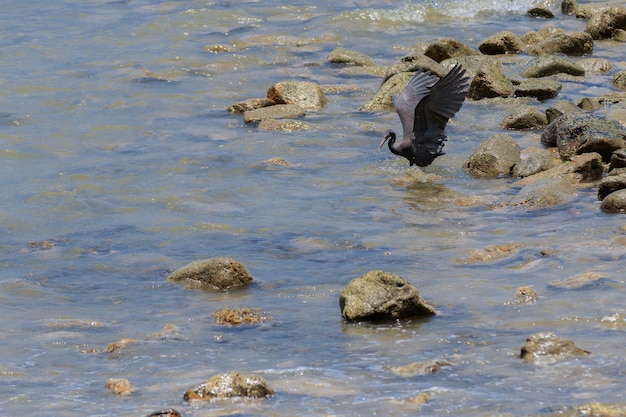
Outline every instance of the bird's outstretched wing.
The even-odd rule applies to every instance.
[[[421,100],[414,109],[415,110],[413,131],[418,142],[426,141],[440,135],[445,139],[444,129],[449,119],[453,117],[460,109],[467,94],[469,83],[469,78],[465,76],[465,72],[460,65],[455,65],[451,70],[430,89],[430,93]]]
[[[415,119],[415,114],[416,108],[421,101],[431,92],[431,88],[436,84],[439,78],[425,69],[416,72],[402,91],[400,95],[394,97],[394,105],[399,116],[403,129],[403,137],[406,137],[410,132],[414,131]]]

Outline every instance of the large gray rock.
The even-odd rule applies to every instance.
[[[503,134],[497,134],[492,136],[482,143],[464,164],[465,168],[471,175],[485,177],[493,177],[507,175],[511,175],[514,166],[519,163],[521,159],[519,146],[515,140],[511,136]]]
[[[306,110],[319,110],[326,106],[328,101],[319,85],[313,82],[301,81],[284,81],[275,84],[270,87],[267,92],[267,98],[278,104],[296,104]]]
[[[535,44],[529,48],[528,52],[533,55],[553,54],[580,55],[588,55],[592,54],[594,45],[592,36],[585,32],[566,32],[564,33],[557,33]]]
[[[577,154],[596,152],[600,154],[605,162],[609,162],[612,152],[621,148],[626,148],[626,129],[616,121],[599,118],[590,114],[567,113],[561,116],[548,125],[541,136],[541,143],[547,146],[557,146],[561,158],[566,160]]]
[[[508,54],[514,54],[523,52],[525,50],[525,46],[516,34],[511,31],[501,31],[478,43],[478,48],[481,53],[489,55]]]
[[[569,359],[581,356],[589,355],[591,352],[583,349],[575,345],[573,341],[560,338],[552,333],[547,332],[545,333],[539,333],[529,336],[521,349],[520,357],[527,361],[555,361],[559,359]]]
[[[218,257],[192,262],[176,270],[168,276],[167,281],[174,282],[181,282],[193,288],[208,288],[218,290],[226,290],[230,288],[246,286],[253,281],[253,278],[245,267],[239,262],[233,259],[226,257]]]
[[[585,71],[583,67],[568,59],[557,55],[548,54],[539,56],[528,65],[522,73],[522,76],[532,78],[537,78],[544,77],[560,73],[564,73],[576,76],[581,76],[585,74]]]
[[[378,270],[368,272],[364,275],[349,282],[340,295],[339,302],[341,313],[344,319],[351,321],[388,321],[411,317],[430,316],[435,315],[435,310],[422,299],[417,289],[405,280],[393,274]]]
[[[243,375],[237,372],[230,372],[216,375],[204,382],[187,390],[184,395],[183,399],[187,401],[194,400],[210,400],[218,398],[244,397],[253,398],[265,398],[270,397],[275,393],[272,389],[262,377],[255,375]]]
[[[614,32],[619,29],[626,29],[626,9],[619,7],[611,7],[609,8],[605,8],[593,14],[587,24],[585,31],[594,39],[602,39],[611,38]]]

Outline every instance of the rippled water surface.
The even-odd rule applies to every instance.
[[[338,45],[364,52],[381,65],[391,64],[418,44],[449,36],[476,48],[479,41],[505,28],[521,34],[551,25],[582,31],[585,22],[559,15],[555,21],[529,19],[523,14],[533,2],[460,1],[426,2],[354,1],[312,4],[272,1],[9,1],[3,3],[0,38],[0,170],[2,178],[0,281],[2,356],[0,363],[0,415],[139,416],[171,406],[186,416],[241,415],[455,415],[534,414],[563,406],[595,401],[624,402],[624,270],[626,222],[623,217],[600,212],[593,186],[580,188],[575,201],[552,209],[531,212],[501,208],[495,203],[516,192],[509,179],[474,179],[463,172],[462,163],[483,140],[498,131],[506,107],[468,101],[448,129],[447,154],[422,171],[376,147],[385,128],[400,129],[396,114],[358,112],[382,80],[328,64],[325,57]],[[440,312],[434,319],[386,325],[345,324],[339,315],[338,296],[348,281],[372,269],[383,269],[408,279]],[[305,115],[308,131],[264,132],[224,109],[231,104],[263,95],[272,83],[288,79],[305,80],[336,87],[325,110]],[[256,278],[247,290],[219,293],[188,290],[164,281],[169,272],[193,260],[226,255],[240,260]],[[269,400],[188,404],[181,399],[185,390],[218,372],[258,372],[276,389],[276,395]],[[588,358],[544,365],[526,365],[517,357],[527,335],[550,330],[593,352]],[[274,319],[259,326],[227,328],[216,325],[210,314],[225,307],[259,308]],[[607,93],[611,73],[565,83],[560,99]],[[406,377],[391,372],[393,366],[440,359],[453,363],[433,375]],[[494,245],[511,245],[511,255],[495,262],[467,263],[471,253]],[[598,41],[594,55],[612,60],[616,72],[623,64],[625,45]],[[126,398],[105,392],[107,378],[127,378],[137,390]],[[534,305],[511,305],[517,287],[531,285],[541,297]],[[576,290],[550,285],[583,273],[600,278]],[[539,132],[511,132],[523,148],[538,144]],[[108,344],[126,338],[138,340],[127,348],[106,354]],[[272,156],[286,159],[288,167],[264,164]],[[218,44],[231,52],[208,52]]]

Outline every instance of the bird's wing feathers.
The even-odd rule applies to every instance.
[[[419,102],[415,109],[415,121],[413,130],[417,139],[425,136],[426,132],[435,129],[442,131],[450,118],[452,118],[460,109],[466,96],[469,84],[469,78],[465,76],[465,72],[460,65],[455,65],[450,71],[431,88],[429,95]]]
[[[425,70],[416,72],[402,91],[400,95],[394,97],[394,104],[402,124],[404,136],[413,131],[416,106],[431,92],[431,88],[437,83],[438,77]]]

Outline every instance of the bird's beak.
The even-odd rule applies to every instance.
[[[378,151],[380,151],[385,142],[389,139],[389,137],[387,134],[380,143],[378,149]]]

